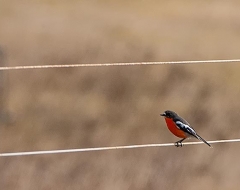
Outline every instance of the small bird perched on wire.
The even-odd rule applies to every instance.
[[[175,146],[179,147],[180,145],[182,148],[182,141],[193,136],[194,137],[208,145],[210,148],[211,146],[211,145],[196,133],[196,131],[192,128],[188,122],[179,116],[175,112],[168,110],[161,114],[160,115],[165,117],[165,119],[168,129],[176,136],[183,139],[180,139],[182,140],[176,142],[175,145]]]

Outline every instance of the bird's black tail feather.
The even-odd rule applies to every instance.
[[[212,147],[210,144],[197,134],[196,133],[196,138],[200,140],[206,144],[210,147]]]

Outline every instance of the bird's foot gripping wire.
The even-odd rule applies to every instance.
[[[182,141],[186,139],[187,138],[185,138],[181,139],[181,140],[176,142],[175,145],[177,147],[182,147],[183,146]]]
[[[175,146],[178,147],[182,147],[183,146],[182,142],[178,142],[180,141],[176,142],[175,141]]]

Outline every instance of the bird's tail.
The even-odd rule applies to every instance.
[[[213,147],[211,145],[200,136],[197,134],[196,133],[196,138],[200,140],[206,144],[210,147]]]

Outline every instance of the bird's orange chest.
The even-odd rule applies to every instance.
[[[168,118],[165,118],[166,123],[169,130],[176,136],[180,138],[186,138],[186,134],[182,130],[178,129],[175,123],[172,119]]]

